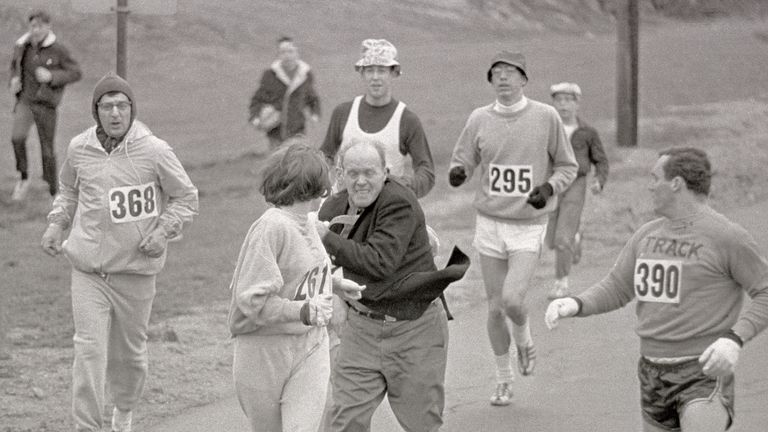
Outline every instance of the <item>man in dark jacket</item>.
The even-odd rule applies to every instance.
[[[609,164],[602,143],[596,130],[577,116],[582,89],[575,83],[562,82],[551,86],[550,91],[554,106],[562,119],[564,128],[579,166],[576,178],[567,190],[560,194],[558,208],[550,214],[546,237],[548,246],[555,251],[555,283],[547,297],[551,299],[568,296],[568,278],[572,265],[579,262],[581,254],[581,241],[580,224],[587,186],[587,177],[594,165],[595,173],[589,189],[595,194],[599,194],[606,184],[609,171]]]
[[[51,197],[57,193],[57,173],[54,146],[55,129],[57,117],[57,107],[62,98],[65,86],[80,79],[81,73],[78,65],[64,45],[57,41],[57,37],[51,30],[50,16],[46,12],[37,10],[28,16],[29,31],[15,42],[11,66],[10,92],[16,99],[13,113],[12,140],[17,169],[21,177],[14,189],[12,199],[16,201],[23,200],[29,188],[26,140],[32,124],[36,125],[41,146],[43,177],[48,184]]]
[[[307,115],[316,123],[321,115],[319,98],[314,88],[314,79],[310,66],[299,58],[298,49],[290,37],[281,37],[278,41],[278,57],[262,75],[260,85],[251,100],[249,120],[254,127],[265,132],[269,140],[270,148],[275,149],[286,140],[305,133]]]
[[[353,140],[342,146],[338,155],[345,189],[327,199],[319,211],[319,220],[331,223],[330,230],[320,221],[316,226],[333,263],[342,267],[345,277],[367,287],[360,300],[348,300],[349,312],[332,373],[333,401],[331,431],[369,430],[372,415],[386,394],[396,418],[406,431],[433,431],[441,427],[444,402],[444,378],[447,356],[448,332],[446,314],[439,297],[448,284],[463,277],[469,263],[465,255],[455,252],[447,268],[437,271],[434,263],[423,212],[414,193],[405,185],[387,177],[384,146],[378,142]],[[343,229],[336,221],[347,219]]]

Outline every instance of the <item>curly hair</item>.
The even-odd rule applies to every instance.
[[[262,181],[259,190],[267,202],[279,207],[292,205],[296,202],[309,201],[316,198],[328,196],[332,187],[329,167],[325,157],[321,151],[303,143],[298,142],[278,151],[270,157],[262,172]]]
[[[692,147],[673,147],[659,152],[659,156],[669,156],[663,167],[665,178],[668,180],[678,176],[684,180],[688,189],[695,194],[707,196],[709,193],[713,174],[710,162],[706,152],[700,149]]]

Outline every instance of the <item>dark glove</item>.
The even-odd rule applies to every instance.
[[[534,187],[529,196],[526,202],[538,210],[546,206],[547,200],[551,197],[553,193],[553,188],[547,181],[541,185]]]
[[[467,177],[464,167],[460,166],[456,166],[450,170],[449,175],[449,182],[452,187],[457,187],[464,183]]]

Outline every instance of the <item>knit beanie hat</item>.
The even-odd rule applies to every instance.
[[[137,109],[136,102],[134,98],[132,90],[128,82],[119,76],[112,72],[110,72],[100,79],[96,85],[94,90],[92,104],[92,114],[98,125],[101,126],[98,114],[97,104],[103,95],[113,92],[119,92],[125,94],[131,102],[131,125],[133,122],[137,113]]]

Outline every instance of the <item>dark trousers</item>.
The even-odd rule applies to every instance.
[[[57,182],[56,163],[54,147],[54,141],[57,116],[56,109],[43,105],[19,100],[14,108],[12,132],[12,141],[16,163],[16,169],[21,173],[22,179],[28,178],[28,169],[26,145],[27,138],[33,122],[36,126],[41,147],[43,178],[48,184],[51,195],[55,195],[57,191]]]

